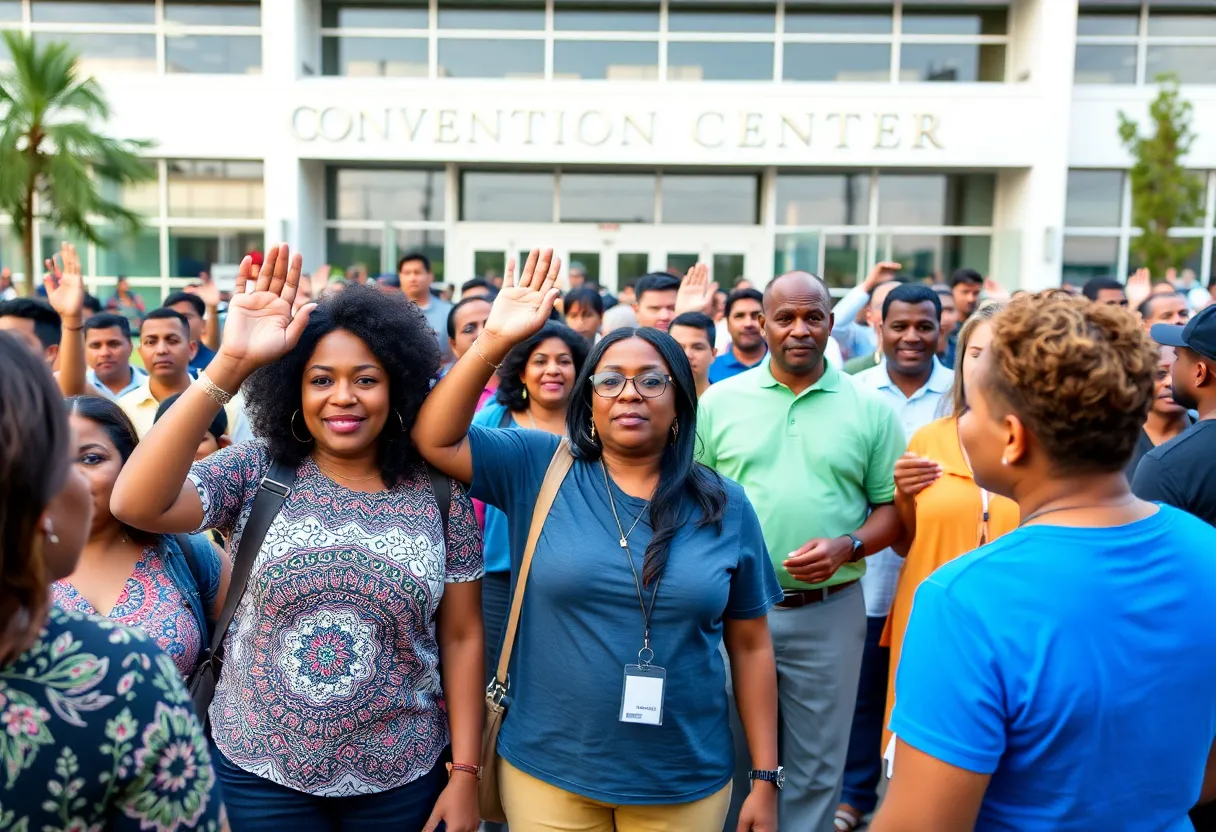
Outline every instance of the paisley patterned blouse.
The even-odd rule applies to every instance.
[[[47,624],[37,642],[12,664],[0,669],[0,829],[27,832],[90,832],[103,829],[121,832],[165,832],[227,829],[206,743],[176,667],[144,634],[113,621],[52,607]]]
[[[368,494],[345,489],[324,476],[310,458],[299,465],[295,486],[267,533],[225,643],[226,657],[210,713],[212,736],[220,751],[236,766],[284,786],[321,797],[376,793],[404,785],[430,771],[450,739],[443,707],[434,619],[446,583],[478,580],[483,572],[480,542],[471,503],[454,483],[447,540],[425,469],[391,490]],[[232,551],[236,551],[260,481],[270,468],[264,444],[246,443],[221,450],[194,465],[190,474],[205,507],[201,528],[215,528],[229,538]]]
[[[141,629],[156,641],[159,647],[172,658],[183,678],[187,678],[195,668],[202,639],[198,623],[187,601],[168,573],[156,549],[150,546],[145,548],[112,609],[108,614],[95,610],[87,599],[67,580],[55,582],[52,587],[55,602],[58,606],[86,614],[99,614],[129,626]]]

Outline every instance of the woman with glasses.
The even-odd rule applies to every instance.
[[[594,347],[573,389],[565,420],[574,460],[547,515],[526,586],[510,681],[511,704],[498,741],[500,787],[511,832],[554,830],[720,829],[729,807],[733,756],[721,645],[725,642],[756,779],[741,815],[739,830],[774,830],[781,773],[777,763],[776,671],[765,613],[781,596],[755,513],[740,487],[693,461],[695,389],[689,364],[673,338],[650,328],[612,331]],[[472,484],[471,494],[502,510],[508,518],[512,572],[518,574],[541,482],[562,440],[542,431],[490,430],[471,425],[479,393],[511,348],[541,329],[554,303],[560,260],[533,250],[517,285],[512,264],[481,336],[431,393],[419,414],[412,437],[424,458],[452,477]]]

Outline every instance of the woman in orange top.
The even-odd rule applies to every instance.
[[[957,416],[966,409],[966,392],[978,358],[991,342],[991,320],[1002,305],[989,302],[976,311],[959,333],[952,415],[935,421],[918,430],[911,439],[907,453],[895,464],[896,494],[895,503],[905,527],[905,538],[893,547],[896,552],[906,557],[880,644],[890,647],[890,678],[884,722],[883,750],[891,738],[887,728],[894,702],[896,672],[903,638],[917,587],[940,566],[1017,528],[1020,518],[1018,507],[1013,501],[978,488],[959,438]]]

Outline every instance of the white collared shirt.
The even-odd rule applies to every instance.
[[[104,384],[98,377],[95,371],[91,368],[86,371],[86,381],[102,396],[116,402],[125,395],[137,389],[148,382],[148,374],[134,365],[130,365],[130,381],[125,387],[116,393]]]
[[[132,421],[140,438],[144,438],[152,428],[160,402],[151,394],[148,380],[146,378],[141,385],[118,398],[117,403]],[[253,437],[244,414],[243,398],[239,392],[224,408],[228,419],[227,435],[236,443],[250,441]]]

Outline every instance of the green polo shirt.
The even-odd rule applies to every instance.
[[[773,377],[768,358],[756,369],[715,384],[700,399],[698,414],[698,459],[743,486],[760,519],[764,537],[782,586],[787,589],[819,588],[858,579],[866,572],[864,562],[842,566],[826,583],[810,585],[793,579],[781,565],[788,555],[815,537],[837,537],[857,530],[864,522],[871,506],[894,501],[894,465],[907,447],[902,428],[891,405],[830,364],[819,381],[797,396]]]

